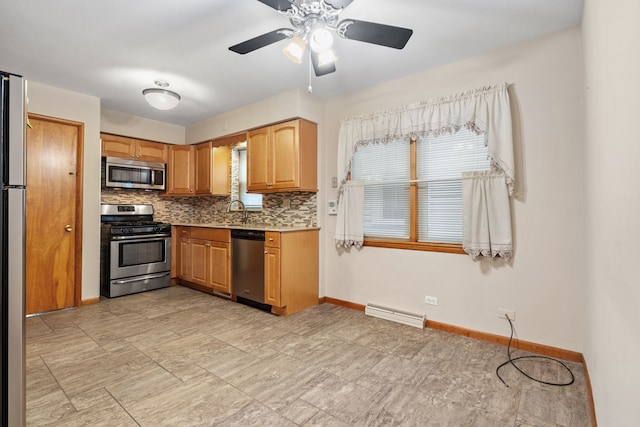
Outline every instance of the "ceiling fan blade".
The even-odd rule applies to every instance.
[[[291,8],[291,2],[288,0],[257,0],[262,3],[279,11],[285,11]]]
[[[331,6],[336,9],[343,9],[350,5],[353,1],[354,0],[325,0],[325,2]]]
[[[290,37],[292,30],[285,28],[281,28],[261,35],[230,47],[229,50],[241,54],[245,54],[274,43]]]
[[[311,51],[311,58],[315,74],[318,77],[335,72],[336,70],[335,63],[331,63],[320,66],[319,63],[319,56],[317,52]]]
[[[384,46],[398,49],[402,49],[406,44],[413,33],[413,30],[409,29],[370,22],[350,19],[341,21],[338,25],[339,30],[338,33],[345,38]]]

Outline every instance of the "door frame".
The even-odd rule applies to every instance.
[[[74,272],[74,306],[79,307],[82,303],[82,270],[83,214],[83,187],[84,165],[84,123],[48,116],[38,114],[28,113],[28,118],[71,126],[77,127],[76,167],[76,188],[74,229],[76,230],[75,237],[75,248],[74,261],[75,265]],[[27,192],[29,183],[27,181]]]

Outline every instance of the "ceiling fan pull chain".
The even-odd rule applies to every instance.
[[[312,74],[312,68],[311,53],[310,48],[308,54],[309,74],[309,78],[308,93],[311,94],[312,94],[313,89],[311,84]]]

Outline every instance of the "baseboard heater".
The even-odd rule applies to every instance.
[[[370,316],[392,321],[423,329],[424,325],[425,316],[398,310],[369,303],[365,307],[365,314]]]

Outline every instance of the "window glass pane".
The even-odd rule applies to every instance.
[[[418,242],[462,243],[462,195],[461,174],[465,171],[489,170],[488,150],[485,143],[486,135],[478,135],[466,129],[462,129],[454,134],[423,138],[417,141],[417,179],[454,178],[450,180],[418,184]]]
[[[399,184],[369,185],[365,187],[364,233],[366,237],[397,239],[408,239],[410,235],[410,195],[408,182]],[[369,180],[390,181],[401,180],[405,181],[410,179],[410,146],[408,141],[397,141],[386,144],[370,144],[357,150],[352,161],[352,180]]]
[[[262,210],[262,194],[246,193],[247,185],[247,160],[246,149],[238,149],[239,161],[239,170],[238,174],[239,194],[239,198],[248,210]]]

